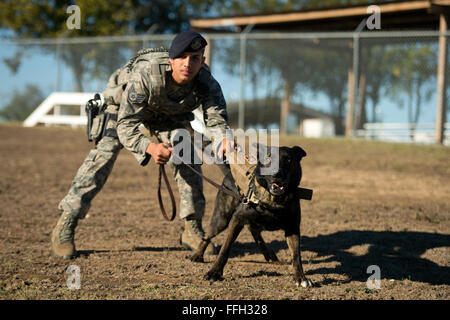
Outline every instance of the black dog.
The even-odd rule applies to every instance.
[[[261,169],[265,166],[259,160],[254,173],[254,190],[256,194],[262,194],[259,190],[264,190],[265,198],[260,201],[250,202],[245,204],[221,191],[217,194],[214,211],[209,225],[206,229],[205,236],[197,251],[191,257],[191,261],[203,262],[203,254],[211,239],[224,230],[229,225],[229,230],[227,238],[214,264],[204,277],[205,280],[222,280],[223,270],[228,259],[231,246],[245,225],[248,225],[254,239],[267,261],[279,261],[274,251],[267,247],[261,235],[261,231],[266,230],[270,231],[279,230],[284,230],[287,243],[292,255],[292,263],[294,271],[294,279],[297,285],[304,287],[312,287],[312,282],[305,277],[302,266],[300,248],[300,223],[301,219],[300,196],[297,188],[300,182],[302,175],[300,160],[306,156],[306,152],[298,146],[291,147],[279,147],[279,170],[271,175],[261,175]],[[236,192],[238,191],[231,174],[224,177],[222,186]]]

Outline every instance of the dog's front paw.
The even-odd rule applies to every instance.
[[[299,286],[303,287],[304,288],[308,288],[313,286],[312,280],[311,282],[309,279],[305,278],[304,280],[300,281],[296,281],[296,285]]]
[[[265,260],[269,262],[279,262],[279,261],[276,255],[273,251],[269,251],[267,255],[265,256]]]
[[[199,262],[203,263],[204,261],[203,255],[195,254],[192,255],[187,257],[193,262]]]
[[[220,271],[213,269],[212,269],[206,273],[204,277],[204,280],[217,281],[221,281],[223,280],[222,273]]]

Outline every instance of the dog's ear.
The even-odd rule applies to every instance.
[[[307,155],[305,151],[300,147],[299,146],[295,146],[291,148],[291,149],[295,155],[298,159],[299,161],[304,157]]]

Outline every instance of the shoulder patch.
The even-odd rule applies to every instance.
[[[146,99],[146,95],[144,94],[137,93],[134,87],[134,85],[133,83],[128,92],[128,100],[133,103],[142,103]]]

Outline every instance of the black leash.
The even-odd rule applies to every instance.
[[[158,199],[160,207],[162,213],[164,218],[169,221],[173,221],[176,215],[176,202],[165,171],[164,165],[159,165],[158,191]],[[216,188],[238,200],[240,202],[246,204],[254,191],[254,188],[250,187],[246,195],[244,196],[234,192],[218,184],[211,180],[195,169],[190,165],[184,162],[177,155],[173,154],[171,155],[177,158],[192,171],[208,182]],[[172,215],[170,218],[168,217],[163,204],[161,194],[161,177],[163,177],[171,199],[172,209]],[[297,187],[297,194],[300,199],[311,200],[313,192],[311,189]],[[254,174],[250,182],[254,184]]]
[[[160,165],[159,167],[158,188],[157,195],[158,193],[158,198],[160,209],[162,213],[164,218],[169,221],[173,221],[176,215],[176,204],[172,189],[171,189],[165,170],[164,165]],[[172,215],[170,218],[168,217],[164,207],[161,195],[161,178],[163,177],[167,188],[171,199],[172,209]]]
[[[173,221],[176,215],[176,204],[172,189],[170,185],[166,174],[164,165],[160,165],[159,167],[158,188],[157,192],[160,209],[164,218],[169,221]],[[243,203],[247,203],[247,197],[238,194],[216,183],[195,169],[190,165],[183,162],[177,155],[173,154],[171,155],[177,158],[192,171],[204,179],[218,189],[227,194],[233,197]],[[161,195],[161,184],[162,178],[163,178],[169,193],[171,201],[172,209],[172,216],[169,218],[164,207]]]
[[[177,158],[192,171],[204,179],[212,185],[218,189],[231,196],[240,201],[245,203],[246,197],[240,195],[216,183],[199,172],[190,165],[186,163],[183,162],[177,155],[173,154],[171,155]]]

